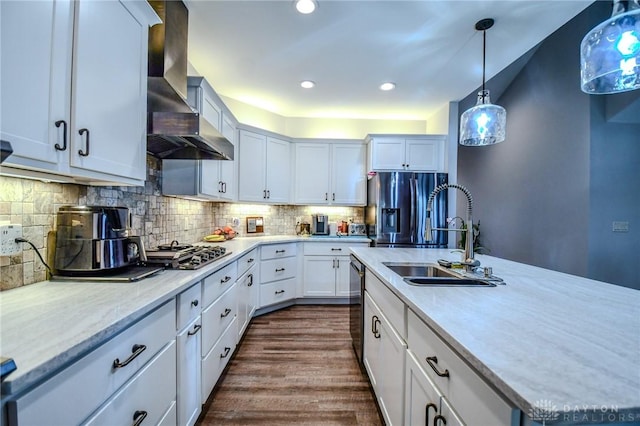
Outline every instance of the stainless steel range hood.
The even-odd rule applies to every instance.
[[[161,159],[198,159],[233,160],[234,147],[231,142],[219,132],[186,102],[187,84],[187,62],[188,10],[182,1],[161,0],[148,1],[164,23],[150,27],[149,38],[147,143],[147,152]]]

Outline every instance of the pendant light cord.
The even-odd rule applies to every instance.
[[[483,102],[484,104],[485,98],[485,71],[486,51],[486,30],[483,30],[483,53],[482,74],[482,89],[483,95],[482,93]]]

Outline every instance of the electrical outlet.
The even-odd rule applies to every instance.
[[[19,254],[22,250],[22,244],[14,242],[16,238],[22,237],[22,224],[2,224],[0,227],[0,256],[7,256]]]
[[[232,220],[232,224],[235,228],[236,227],[240,226],[240,218],[236,217],[233,217]]]

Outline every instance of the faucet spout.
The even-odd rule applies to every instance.
[[[437,194],[449,188],[454,188],[464,193],[467,199],[467,209],[466,222],[467,226],[464,253],[465,260],[462,262],[465,266],[466,270],[471,271],[480,265],[480,262],[474,258],[473,239],[473,199],[468,189],[462,185],[445,183],[438,186],[432,191],[428,199],[427,208],[427,223],[425,232],[427,240],[430,241],[432,230],[430,217],[433,205],[433,200]]]

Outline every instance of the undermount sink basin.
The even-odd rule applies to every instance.
[[[431,264],[382,263],[387,267],[400,276],[409,284],[419,286],[440,286],[465,287],[469,286],[486,287],[494,287],[497,285],[488,281],[466,277],[459,275],[454,272],[441,268],[437,265]]]

